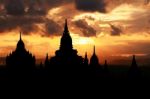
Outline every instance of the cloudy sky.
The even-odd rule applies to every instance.
[[[32,52],[37,58],[44,58],[47,52],[50,56],[54,56],[55,50],[59,48],[60,37],[61,37],[63,30],[64,20],[68,19],[69,28],[71,35],[73,39],[74,48],[78,50],[78,54],[84,56],[84,54],[87,50],[89,58],[91,56],[94,44],[96,47],[96,52],[100,59],[100,63],[103,64],[105,59],[108,59],[110,63],[115,61],[118,62],[118,59],[126,60],[127,58],[130,59],[133,54],[136,54],[142,64],[142,60],[149,60],[150,58],[150,0],[0,0],[0,56],[5,57],[9,53],[14,50],[19,37],[20,30],[23,34],[23,39],[26,45],[26,48]],[[149,61],[146,61],[145,64],[149,64]]]

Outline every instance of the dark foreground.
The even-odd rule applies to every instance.
[[[88,69],[85,70],[81,68],[79,71],[79,69],[71,68],[51,68],[52,69],[37,68],[25,70],[15,70],[4,68],[4,67],[0,69],[0,80],[12,80],[17,79],[24,80],[22,79],[31,80],[48,80],[46,81],[55,80],[62,80],[60,81],[67,80],[77,80],[81,81],[88,80],[93,80],[105,82],[106,81],[135,81],[133,80],[143,81],[150,80],[150,67],[147,66],[139,68],[140,72],[136,73],[129,74],[129,67],[123,66],[110,66],[107,70],[95,69],[94,70]]]

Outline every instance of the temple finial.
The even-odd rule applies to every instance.
[[[20,31],[20,40],[22,40],[22,33]]]
[[[94,44],[94,48],[93,51],[95,55],[95,46]]]
[[[64,29],[64,33],[69,33],[68,27],[68,23],[66,18],[65,20],[65,24]]]

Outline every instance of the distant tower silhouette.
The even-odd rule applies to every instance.
[[[131,64],[130,71],[134,72],[134,71],[138,70],[138,68],[136,60],[135,55],[133,55],[132,63]]]
[[[138,67],[136,60],[135,55],[133,55],[132,63],[130,68],[129,71],[129,77],[135,79],[133,78],[138,78],[140,75],[140,69]]]
[[[74,50],[73,47],[72,43],[72,39],[70,35],[68,27],[67,20],[65,20],[64,31],[62,37],[61,36],[60,46],[59,51],[58,49],[55,53],[55,56],[50,59],[50,63],[51,65],[55,65],[59,66],[57,65],[61,66],[59,65],[63,66],[61,65],[65,66],[69,66],[70,67],[74,65],[78,66],[79,64],[83,64],[83,59],[82,57],[77,55],[77,50]]]
[[[49,63],[48,52],[45,59],[45,65],[46,67],[49,66]]]
[[[89,61],[87,55],[87,51],[85,54],[85,57],[83,62],[84,66],[88,66],[89,65]]]
[[[26,51],[24,42],[22,41],[21,32],[20,33],[20,38],[17,44],[16,50],[9,54],[6,58],[6,64],[9,68],[16,69],[29,69],[30,68],[31,69],[34,65],[35,67],[35,57],[30,53],[28,52],[30,51]]]
[[[107,60],[105,60],[104,66],[104,70],[107,70],[108,68]]]
[[[95,47],[94,45],[93,54],[90,60],[90,65],[93,66],[99,66],[100,65],[99,62],[98,58],[95,51]]]
[[[137,63],[135,58],[135,54],[134,56],[133,54],[132,65],[131,64],[132,68],[137,68]]]
[[[108,65],[107,60],[105,60],[104,67],[104,72],[107,73],[108,71]]]

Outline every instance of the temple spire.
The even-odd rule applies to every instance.
[[[46,55],[45,62],[45,66],[48,66],[49,64],[48,52]]]
[[[64,31],[64,33],[69,33],[68,27],[68,23],[66,18],[65,22]]]
[[[65,51],[68,50],[72,50],[73,46],[72,43],[72,39],[69,33],[68,25],[67,20],[66,18],[64,26],[64,30],[61,40],[60,45],[60,49],[64,51],[65,49]]]
[[[22,40],[22,33],[20,31],[20,40]]]
[[[85,54],[84,62],[83,62],[85,66],[88,66],[89,61],[87,55],[87,51]]]
[[[99,64],[99,60],[96,54],[95,49],[95,45],[93,49],[93,54],[90,60],[90,65],[94,66],[98,66]]]
[[[94,55],[95,53],[95,46],[94,44],[93,53]]]

